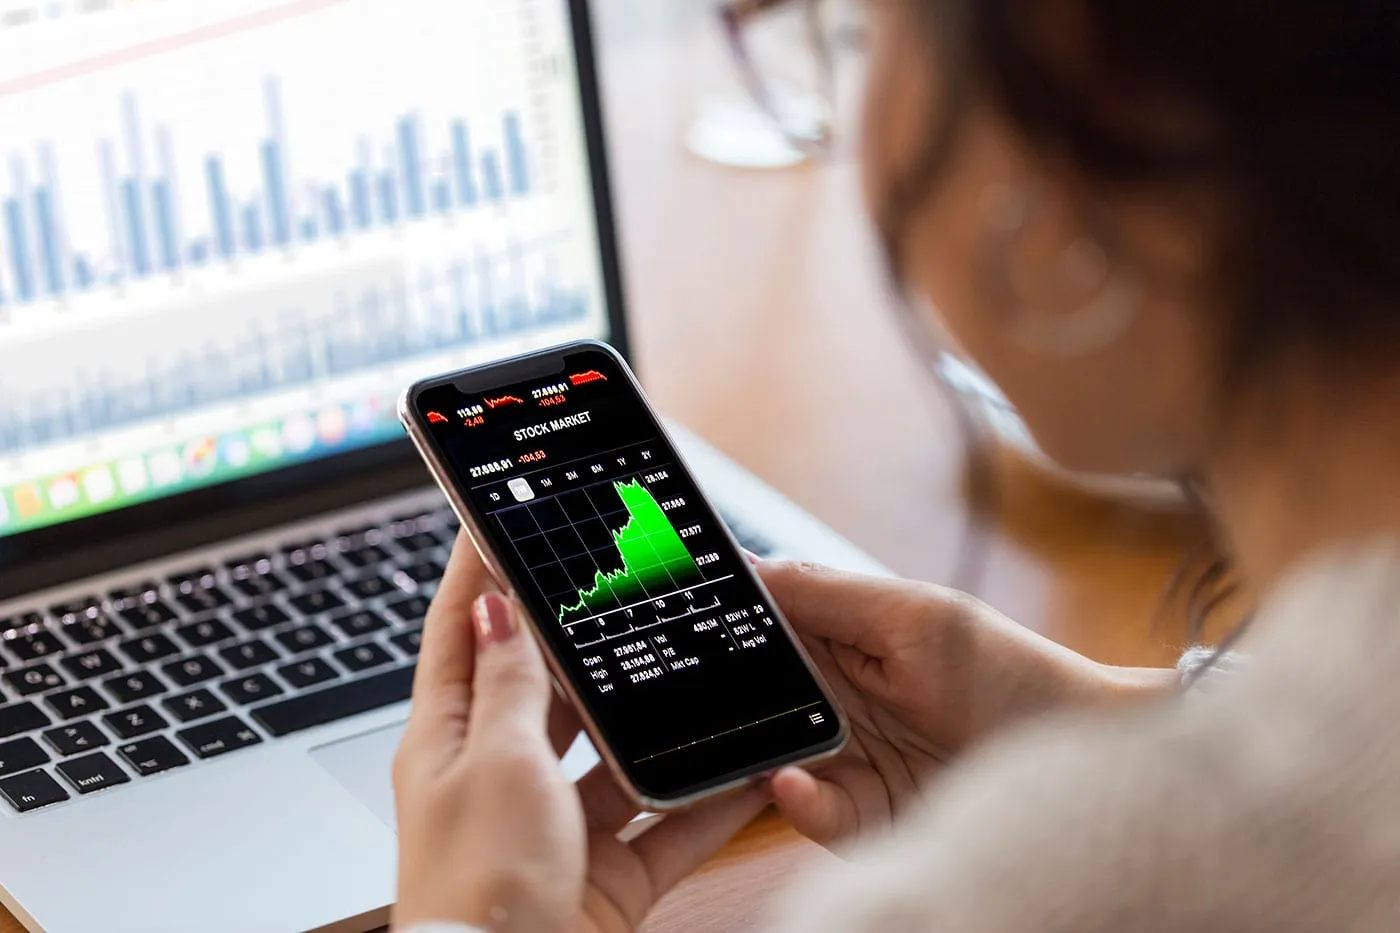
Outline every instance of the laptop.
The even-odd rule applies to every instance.
[[[394,422],[394,398],[413,378],[568,339],[594,336],[628,349],[588,9],[584,0],[203,0],[199,3],[55,4],[0,20],[0,111],[9,165],[0,178],[0,901],[29,929],[61,933],[241,933],[371,929],[386,923],[395,885],[395,830],[389,767],[406,715],[420,628],[458,526]],[[676,431],[698,475],[750,549],[881,573],[874,561],[680,427]],[[598,759],[582,738],[565,759],[575,777]]]

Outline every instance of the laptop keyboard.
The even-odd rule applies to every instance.
[[[409,699],[424,617],[458,525],[447,508],[344,531],[328,539],[292,542],[274,552],[239,555],[219,566],[195,566],[162,580],[152,579],[0,620],[0,795],[15,811],[24,812],[212,758]],[[740,523],[726,519],[744,547],[762,556],[773,547]]]

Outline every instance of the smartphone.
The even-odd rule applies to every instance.
[[[409,388],[400,402],[401,419],[494,577],[523,604],[557,681],[579,712],[592,741],[636,803],[650,810],[675,809],[749,782],[783,765],[809,762],[838,752],[847,740],[848,725],[829,689],[728,530],[700,490],[622,357],[605,344],[585,340],[422,381]]]

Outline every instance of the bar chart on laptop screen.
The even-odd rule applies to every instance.
[[[93,508],[329,452],[391,436],[393,395],[415,376],[534,345],[603,331],[604,310],[588,172],[566,4],[558,0],[132,0],[123,3],[33,0],[0,12],[0,341],[0,534]],[[46,486],[55,476],[66,482],[57,504]],[[105,469],[113,481],[80,474]]]

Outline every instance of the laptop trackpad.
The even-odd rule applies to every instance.
[[[406,724],[395,725],[312,749],[310,756],[362,804],[391,829],[397,830],[391,774],[392,761]]]
[[[405,727],[403,723],[315,748],[310,751],[311,757],[339,783],[392,830],[397,830],[391,774],[392,761]],[[598,755],[586,737],[580,735],[563,759],[564,770],[571,780],[576,780],[599,761]]]

